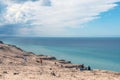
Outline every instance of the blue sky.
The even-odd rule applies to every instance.
[[[45,37],[120,37],[120,0],[0,0],[0,36],[29,36],[36,37],[34,36]]]

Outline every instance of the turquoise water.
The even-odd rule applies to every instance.
[[[87,65],[86,66],[90,65],[92,68],[97,69],[102,69],[115,71],[120,72],[120,38],[51,38],[33,37],[0,37],[0,40],[4,41],[5,43],[12,44],[16,45],[24,50],[31,52],[33,52],[37,54],[41,54],[54,56],[58,58],[59,59],[63,59],[72,61],[72,63],[83,64]]]

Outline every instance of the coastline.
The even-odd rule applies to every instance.
[[[88,66],[89,64],[92,68],[96,69],[107,70],[115,71],[116,72],[120,72],[120,67],[119,69],[120,63],[119,65],[120,55],[120,39],[116,38],[111,39],[111,38],[92,38],[88,39],[88,38],[54,38],[49,38],[33,37],[35,38],[29,37],[23,37],[25,38],[19,37],[8,37],[4,38],[0,38],[0,40],[1,40],[8,44],[13,44],[22,49],[29,52],[33,52],[37,54],[42,54],[51,56],[55,56],[58,59],[64,59],[68,61],[70,60],[72,63],[77,64],[84,64]]]
[[[81,64],[73,64],[69,61],[61,60],[57,60],[55,57],[42,55],[38,55],[31,52],[27,52],[22,50],[14,45],[11,45],[5,44],[2,42],[0,42],[0,54],[1,52],[0,59],[0,78],[6,80],[57,80],[55,79],[60,80],[120,80],[120,74],[119,72],[115,72],[104,70],[95,70],[97,69],[89,70],[80,70],[81,66]],[[39,60],[42,59],[42,62]]]

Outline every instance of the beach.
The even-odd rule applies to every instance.
[[[0,45],[0,80],[120,80],[120,74],[119,72],[115,72],[104,70],[95,69],[89,70],[80,70],[82,64],[73,64],[69,61],[63,60],[57,60],[56,57],[51,56],[47,55],[39,55],[32,52],[28,52],[23,50],[19,48],[14,45],[8,44],[4,44],[1,40]]]

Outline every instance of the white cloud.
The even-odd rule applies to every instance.
[[[120,0],[34,0],[28,0],[21,3],[19,3],[19,0],[13,0],[15,1],[9,0],[1,0],[5,5],[6,3],[7,7],[6,12],[2,15],[3,19],[1,20],[0,21],[3,21],[0,23],[1,25],[8,24],[16,24],[21,23],[26,25],[28,26],[22,26],[18,28],[18,34],[25,35],[32,35],[30,34],[44,36],[51,35],[53,36],[58,35],[62,35],[70,33],[67,29],[68,27],[71,28],[80,27],[80,25],[85,24],[85,23],[93,20],[99,17],[100,13],[105,12],[117,6],[118,5],[114,3],[119,1],[120,1]]]

